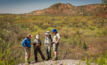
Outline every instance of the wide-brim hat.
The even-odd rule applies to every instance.
[[[49,33],[49,31],[46,32]]]
[[[45,34],[47,35],[51,33],[49,32],[48,30]]]
[[[31,34],[27,34],[27,37],[30,37],[28,36],[32,37],[32,35]]]

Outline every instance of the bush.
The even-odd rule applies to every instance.
[[[105,55],[100,55],[98,56],[100,57],[96,58],[95,63],[95,65],[107,65],[107,50]],[[90,65],[93,60],[93,58],[89,59],[85,58],[86,64],[89,65]]]
[[[34,26],[32,29],[32,31],[38,31],[36,30],[40,27],[38,26]]]
[[[82,45],[82,49],[85,49],[86,51],[86,47],[85,40]]]
[[[97,61],[98,65],[107,65],[107,51],[104,57],[102,54],[98,59],[97,57]]]
[[[78,47],[81,43],[81,39],[80,38],[77,45]]]
[[[44,28],[42,29],[47,29],[50,25],[48,23],[44,23],[42,27]]]
[[[46,30],[51,32],[51,31],[56,28],[51,27],[48,27]]]
[[[0,33],[1,33],[0,36],[0,65],[15,65],[22,62],[25,62],[23,61],[19,58],[23,58],[22,55],[23,55],[22,51],[23,53],[22,48],[19,48],[19,43],[22,41],[20,40],[24,38],[21,38],[24,36],[25,32],[24,31],[19,24],[13,22],[13,18],[9,17],[8,19],[2,18],[5,20],[1,20],[0,23],[1,24],[0,28],[2,29]],[[22,37],[21,35],[22,33]]]
[[[102,41],[96,44],[102,43],[106,43],[107,41],[106,42],[105,38],[107,34],[107,26],[106,28],[107,23],[107,19],[106,18],[103,27],[100,22],[102,21],[97,18],[98,17],[93,18],[88,16],[55,16],[21,16],[8,15],[2,16],[1,14],[0,19],[0,48],[4,49],[3,50],[3,52],[0,51],[0,60],[1,60],[1,56],[3,60],[3,61],[0,61],[0,63],[5,63],[9,65],[9,64],[13,63],[14,65],[19,63],[23,63],[24,61],[24,60],[20,62],[17,60],[24,59],[24,53],[20,53],[25,51],[19,48],[22,39],[26,37],[26,34],[31,32],[33,36],[32,41],[36,38],[35,37],[37,34],[40,35],[41,42],[44,43],[44,41],[46,31],[50,31],[50,34],[53,28],[57,29],[61,37],[59,48],[59,53],[58,55],[59,59],[79,59],[81,57],[83,59],[87,56],[89,58],[94,55],[95,57],[99,57],[95,55],[94,54],[92,55],[89,54],[97,52],[95,51],[89,51],[92,49],[98,49],[103,50],[103,48],[97,47],[98,48],[94,47],[94,44],[94,43],[100,41],[95,39],[96,36],[102,37],[102,38],[100,38],[105,40],[101,40]],[[86,40],[88,39],[89,41],[89,42],[87,41],[88,47],[92,47],[91,48],[86,50],[91,52],[85,52],[80,49],[79,45],[82,45],[81,48],[86,49],[86,46],[85,41],[84,41],[83,45],[81,42],[84,40]],[[41,48],[43,52],[44,54],[45,52],[44,45],[45,44],[43,44]],[[8,43],[9,45],[10,43],[10,50],[6,47]],[[3,58],[1,54],[4,53],[5,50],[6,56],[5,55]],[[31,60],[33,61],[34,60],[34,56],[31,56]],[[104,51],[101,52],[101,54],[103,54],[102,52],[105,52],[106,46],[104,47]],[[90,42],[94,40],[96,40],[97,41],[90,43]],[[11,59],[11,56],[14,56],[13,59]],[[10,54],[9,56],[7,52],[10,52]],[[99,54],[100,52],[99,52],[95,54]],[[16,61],[11,61],[14,59]],[[6,58],[9,58],[7,61]],[[40,57],[39,60],[42,60]],[[54,34],[51,35],[54,36]],[[33,55],[33,53],[30,54]],[[21,57],[18,56],[22,55],[21,56]],[[23,49],[22,45],[21,46]],[[92,43],[93,45],[91,45]],[[102,36],[105,36],[103,37]]]

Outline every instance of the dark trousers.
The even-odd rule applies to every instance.
[[[43,56],[41,49],[39,48],[41,47],[34,47],[34,49],[35,61],[38,61],[37,54],[39,51],[39,55],[40,54],[42,59],[45,60],[44,54]]]
[[[50,44],[46,44],[45,46],[47,55],[47,59],[51,59],[51,45]]]

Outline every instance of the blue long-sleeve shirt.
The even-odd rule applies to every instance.
[[[25,38],[21,43],[23,47],[26,47],[31,48],[31,39]]]

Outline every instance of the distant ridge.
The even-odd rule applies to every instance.
[[[93,13],[96,9],[96,8],[100,6],[100,4],[93,4],[81,6],[75,6],[71,4],[67,3],[68,4],[59,3],[55,3],[57,4],[54,4],[48,8],[47,8],[43,10],[39,10],[28,13],[25,15],[94,15],[94,13]]]

